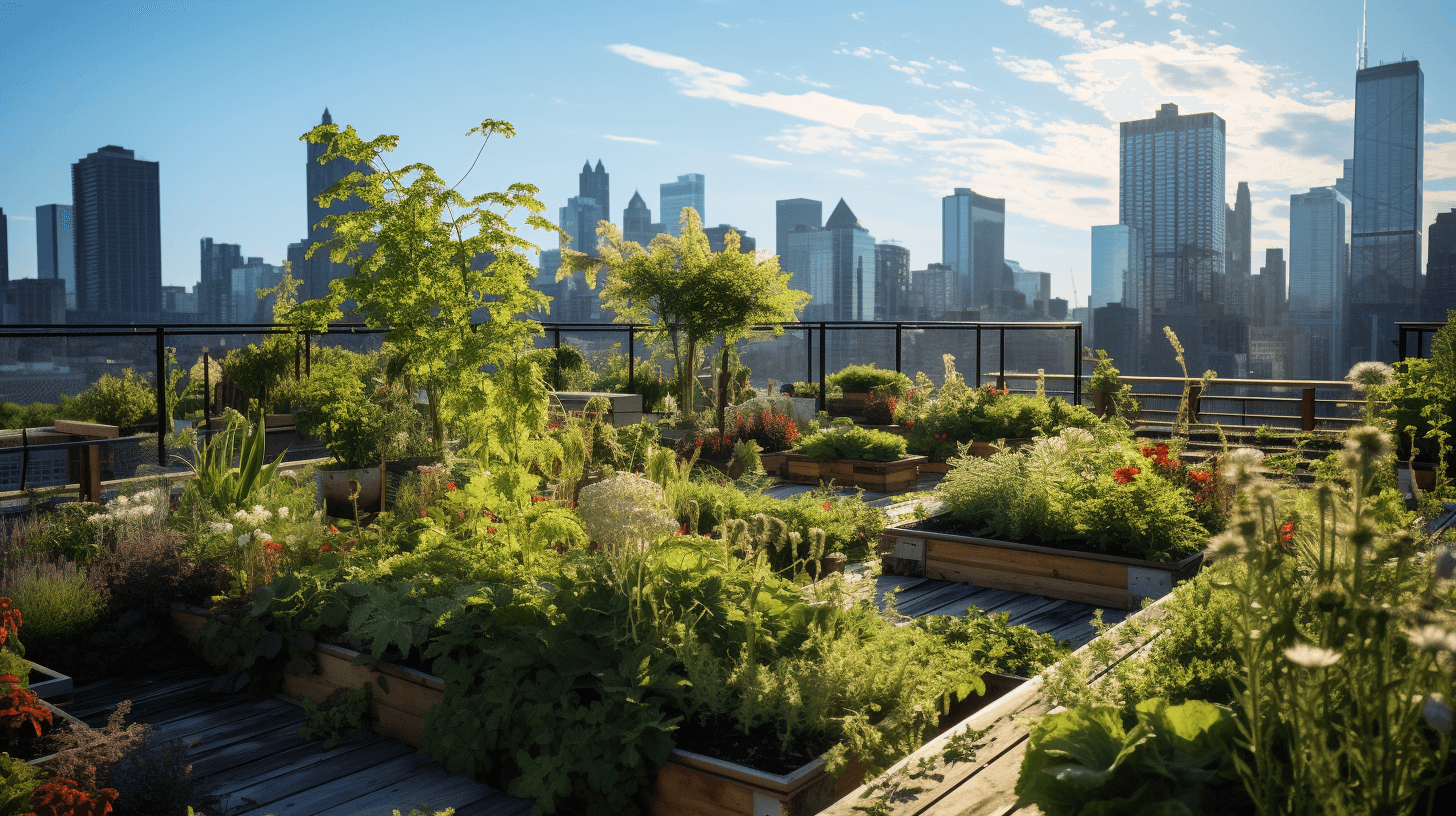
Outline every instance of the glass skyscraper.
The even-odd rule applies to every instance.
[[[1290,252],[1288,266],[1289,302],[1285,325],[1303,327],[1309,339],[1311,359],[1309,376],[1316,379],[1337,379],[1344,374],[1348,362],[1344,358],[1345,305],[1348,301],[1350,226],[1350,202],[1333,186],[1310,189],[1309,193],[1290,195]]]
[[[1420,283],[1423,153],[1423,75],[1418,61],[1410,60],[1358,70],[1356,79],[1354,179],[1352,184],[1351,315],[1352,359],[1394,359],[1394,321],[1411,318],[1410,309],[1417,301]]]
[[[603,220],[610,220],[610,189],[609,176],[600,158],[594,171],[588,162],[584,163],[583,169],[579,177],[579,196],[594,199],[603,214]]]
[[[622,219],[623,237],[625,241],[638,243],[645,248],[658,233],[651,219],[651,211],[646,205],[639,192],[634,191],[634,195],[630,200],[628,206],[624,209]]]
[[[159,163],[135,159],[134,151],[109,144],[72,165],[77,309],[94,322],[143,322],[156,320],[162,307],[159,183]]]
[[[1091,231],[1091,292],[1088,305],[1095,320],[1096,310],[1110,304],[1122,304],[1130,310],[1126,313],[1136,318],[1138,335],[1142,336],[1149,332],[1151,316],[1148,305],[1140,301],[1146,276],[1145,269],[1144,243],[1139,230],[1126,224],[1092,226]],[[1088,344],[1097,342],[1097,328],[1094,322]],[[1136,360],[1123,360],[1129,370],[1137,369]]]
[[[38,279],[58,279],[64,281],[68,308],[74,309],[76,296],[74,215],[72,205],[51,204],[36,206],[37,274]]]
[[[818,229],[801,226],[789,234],[787,257],[794,271],[789,286],[809,292],[811,299],[804,312],[804,320],[874,320],[876,304],[876,242],[868,231],[862,226],[842,198],[823,227]]]
[[[307,230],[304,242],[305,249],[316,242],[328,242],[332,237],[332,230],[317,225],[326,216],[367,210],[369,206],[356,197],[331,202],[327,210],[317,203],[317,197],[339,180],[356,171],[367,176],[373,172],[368,165],[356,165],[343,158],[337,158],[323,165],[318,161],[326,152],[326,145],[308,143],[306,164]],[[321,248],[306,262],[306,268],[300,265],[301,255],[295,258],[290,252],[290,259],[293,263],[292,276],[305,282],[299,294],[301,299],[315,299],[328,295],[329,281],[350,276],[354,272],[349,262],[331,262],[327,250]],[[333,124],[327,107],[321,116],[321,124]]]
[[[956,286],[960,309],[978,310],[993,303],[995,290],[1003,283],[1004,274],[1005,199],[996,199],[974,193],[970,188],[955,188],[954,193],[942,199],[942,263],[955,270]]]
[[[705,206],[705,176],[701,174],[685,174],[677,177],[677,182],[660,184],[660,214],[665,232],[676,236],[680,235],[679,219],[682,210],[691,207],[695,209],[700,221],[706,225]]]

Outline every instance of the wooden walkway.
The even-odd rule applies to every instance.
[[[216,805],[205,809],[237,816],[390,816],[395,809],[405,813],[425,803],[433,810],[454,807],[458,816],[526,816],[531,805],[462,775],[450,773],[433,760],[396,740],[369,734],[359,735],[330,750],[300,739],[296,733],[305,723],[300,707],[278,699],[252,701],[244,695],[221,695],[208,692],[214,676],[199,670],[182,670],[147,680],[110,680],[78,688],[68,712],[94,726],[101,726],[119,701],[132,699],[131,721],[153,724],[159,741],[181,740],[186,747],[197,795],[216,797]]]
[[[1098,606],[1008,590],[994,589],[949,581],[881,574],[878,579],[877,594],[883,608],[885,595],[895,591],[896,608],[899,613],[912,617],[932,615],[964,615],[972,606],[986,613],[1008,612],[1010,623],[1050,634],[1057,639],[1070,641],[1072,648],[1080,648],[1098,635],[1091,622]],[[1119,623],[1129,615],[1127,611],[1102,608],[1103,622],[1108,625]]]

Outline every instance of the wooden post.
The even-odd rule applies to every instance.
[[[101,493],[101,473],[99,451],[99,445],[92,444],[80,447],[79,499],[83,502],[99,502]]]
[[[1190,385],[1186,420],[1189,425],[1197,424],[1199,421],[1199,414],[1202,391],[1202,385]]]
[[[1312,387],[1307,387],[1302,390],[1302,430],[1306,432],[1314,431],[1315,427],[1315,403],[1316,389]]]

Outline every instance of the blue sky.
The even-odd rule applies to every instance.
[[[212,236],[276,264],[305,232],[304,145],[297,140],[329,106],[336,122],[401,137],[398,159],[431,163],[448,179],[464,174],[479,146],[463,134],[486,117],[512,121],[519,137],[490,145],[462,190],[475,193],[521,180],[538,185],[551,216],[575,191],[582,160],[603,161],[610,174],[615,221],[636,187],[659,218],[658,184],[690,171],[707,175],[707,223],[732,223],[772,248],[776,198],[817,197],[828,211],[843,196],[875,238],[905,243],[915,269],[940,260],[939,198],[960,185],[1007,200],[1006,256],[1053,275],[1054,294],[1088,296],[1089,226],[1117,222],[1117,121],[1146,117],[1168,100],[1187,112],[1215,111],[1228,121],[1228,201],[1238,181],[1250,180],[1254,199],[1254,250],[1286,245],[1288,194],[1332,183],[1352,146],[1354,44],[1361,17],[1358,0],[1141,0],[1043,4],[1032,0],[896,3],[723,2],[620,3],[122,3],[0,1],[0,197],[9,220],[11,277],[34,275],[34,207],[70,201],[70,163],[108,143],[160,162],[164,283],[190,285],[198,278],[198,239]],[[1456,205],[1456,3],[1446,0],[1379,1],[1369,11],[1370,61],[1419,58],[1426,77],[1425,220]]]

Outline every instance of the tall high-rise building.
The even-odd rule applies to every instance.
[[[3,207],[0,207],[0,286],[9,282],[8,232],[8,221],[4,213]]]
[[[261,257],[249,257],[238,262],[227,274],[228,293],[224,305],[225,310],[217,321],[224,323],[272,323],[272,309],[276,295],[259,300],[258,291],[276,286],[282,279],[282,267],[265,263]]]
[[[788,247],[788,236],[796,227],[801,226],[817,229],[823,226],[822,202],[803,198],[776,201],[776,243],[774,249],[781,257],[781,266]]]
[[[1148,327],[1141,324],[1151,319],[1147,304],[1141,303],[1142,285],[1146,280],[1145,245],[1138,230],[1125,224],[1092,226],[1091,231],[1091,292],[1088,303],[1089,315],[1093,322],[1087,342],[1101,344],[1095,321],[1099,309],[1110,304],[1122,304],[1128,307],[1128,312],[1116,314],[1139,321],[1136,331],[1147,335]],[[1136,357],[1127,358],[1125,353],[1123,362],[1129,372],[1138,369]]]
[[[1303,328],[1310,342],[1311,363],[1310,376],[1317,379],[1338,379],[1346,369],[1344,341],[1346,303],[1348,299],[1350,224],[1348,214],[1351,203],[1332,186],[1311,189],[1308,193],[1291,195],[1290,203],[1289,309],[1285,325]]]
[[[200,274],[198,286],[198,321],[203,322],[229,323],[251,322],[251,313],[248,320],[238,320],[235,316],[239,310],[233,300],[232,270],[244,265],[239,244],[216,243],[209,237],[200,239]]]
[[[1252,210],[1250,190],[1247,182],[1240,181],[1237,186],[1235,207],[1226,207],[1225,258],[1226,286],[1224,301],[1228,311],[1235,315],[1247,317],[1252,313],[1251,254],[1251,220]]]
[[[739,252],[745,254],[753,254],[756,250],[756,240],[748,235],[746,230],[727,224],[721,224],[715,227],[705,228],[704,232],[709,240],[710,247],[713,252],[721,252],[725,250],[728,231],[736,232],[740,239]]]
[[[1354,159],[1344,159],[1342,163],[1342,175],[1335,183],[1335,189],[1353,203]]]
[[[566,206],[560,208],[558,225],[566,232],[569,240],[564,244],[567,248],[591,254],[595,251],[599,240],[596,232],[598,223],[606,218],[606,214],[596,200],[582,196],[568,198]]]
[[[600,207],[604,220],[610,220],[610,189],[609,176],[600,158],[594,170],[590,165],[589,161],[584,164],[583,169],[579,177],[579,196],[593,199]]]
[[[1409,319],[1420,290],[1423,171],[1423,73],[1416,59],[1357,70],[1356,81],[1352,216],[1350,337],[1352,360],[1394,360],[1395,322]]]
[[[915,319],[909,312],[909,303],[911,283],[911,266],[909,249],[894,240],[877,243],[875,253],[876,320]]]
[[[93,321],[118,322],[143,322],[155,319],[161,309],[161,265],[159,163],[135,159],[134,151],[110,144],[72,164],[77,310]]]
[[[955,269],[957,280],[956,286],[960,309],[977,310],[993,303],[996,298],[996,290],[1004,285],[1005,199],[996,199],[974,193],[970,188],[955,188],[954,194],[942,198],[942,263]]]
[[[955,289],[956,280],[954,269],[944,264],[932,263],[924,270],[912,271],[910,276],[909,299],[906,318],[918,320],[939,320],[948,312],[956,312],[958,301]]]
[[[1456,309],[1456,209],[1438,214],[1428,234],[1427,268],[1425,287],[1421,296],[1420,316],[1422,320],[1445,322],[1449,310]]]
[[[805,320],[873,320],[875,316],[875,241],[841,198],[823,228],[797,227],[788,237],[790,268],[805,270],[794,273],[789,286],[809,292],[811,299],[803,314]]]
[[[658,233],[661,225],[654,225],[651,219],[651,211],[638,191],[634,191],[634,195],[623,212],[622,230],[624,241],[635,242],[646,247]]]
[[[660,184],[660,214],[665,232],[675,236],[680,235],[680,215],[682,210],[691,207],[696,210],[700,222],[706,223],[705,208],[705,176],[701,174],[685,174],[677,177],[677,181]]]
[[[1153,118],[1120,123],[1119,222],[1139,229],[1147,262],[1145,280],[1138,285],[1138,308],[1143,348],[1160,350],[1154,358],[1144,360],[1144,373],[1172,373],[1176,366],[1165,344],[1153,335],[1162,325],[1173,325],[1186,347],[1189,370],[1217,368],[1224,372],[1239,366],[1215,360],[1218,353],[1239,353],[1237,338],[1222,329],[1204,331],[1221,320],[1227,225],[1225,197],[1225,121],[1214,113],[1180,115],[1176,104],[1163,104]],[[1246,330],[1242,345],[1247,346]]]
[[[326,210],[316,201],[317,197],[334,184],[355,171],[368,176],[374,171],[367,165],[357,165],[343,158],[336,158],[323,165],[318,161],[326,152],[326,145],[309,143],[307,147],[306,176],[307,206],[307,229],[304,241],[305,250],[316,242],[326,242],[332,239],[332,230],[318,225],[325,216],[368,210],[368,205],[356,197],[331,202]],[[302,299],[320,298],[327,294],[330,281],[350,276],[353,270],[348,262],[336,263],[330,260],[327,250],[319,249],[302,267],[294,261],[291,275],[304,282],[299,294]],[[330,113],[326,107],[321,118],[321,124],[333,124]]]
[[[1272,327],[1281,325],[1288,306],[1287,291],[1287,270],[1283,248],[1267,248],[1265,262],[1256,281],[1256,302],[1255,325]]]
[[[75,238],[73,222],[73,206],[61,204],[40,205],[36,209],[37,275],[38,279],[58,279],[64,281],[68,308],[74,309],[76,296]]]

